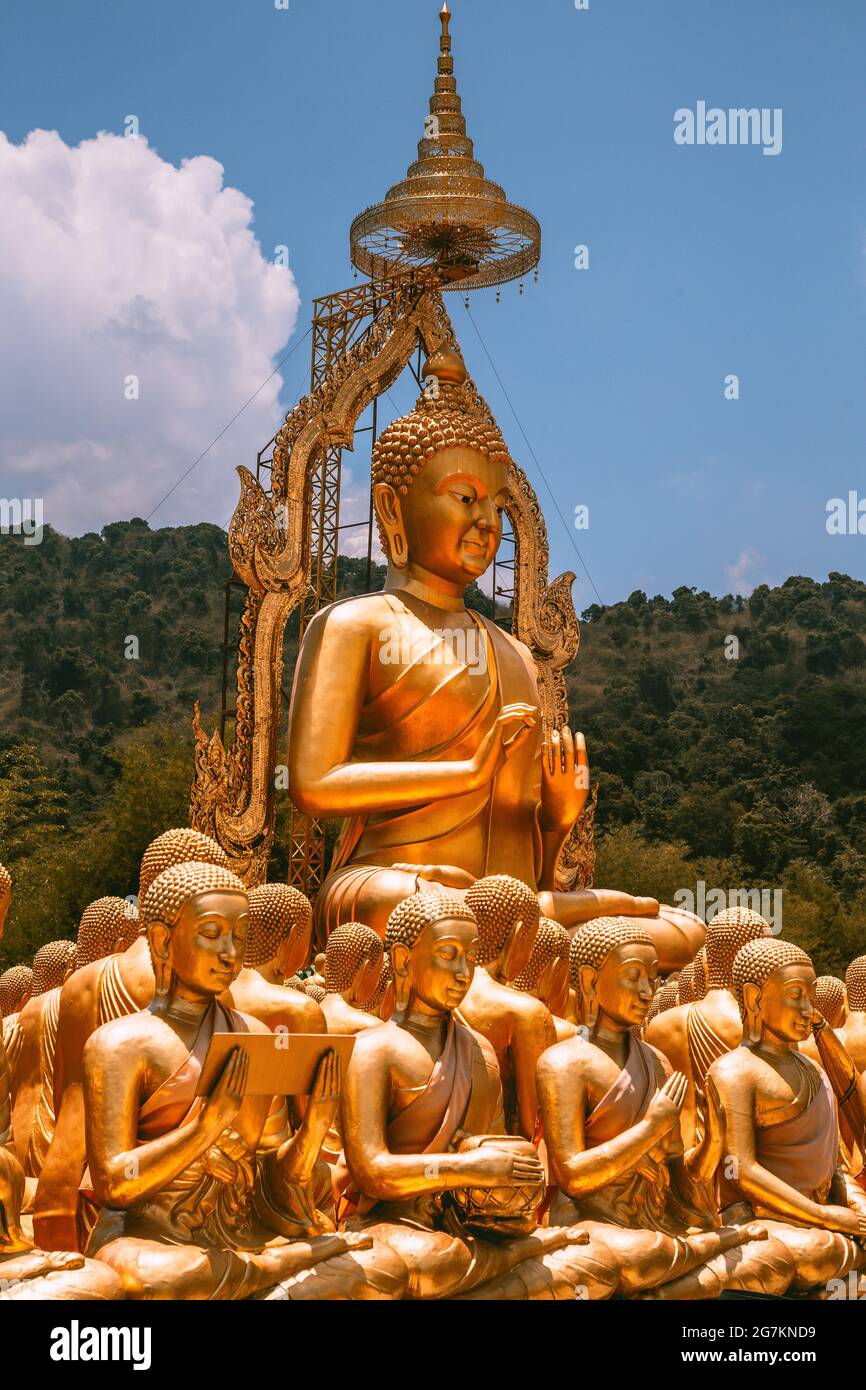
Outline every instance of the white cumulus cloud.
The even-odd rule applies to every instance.
[[[280,372],[264,384],[296,323],[299,295],[290,271],[267,260],[252,230],[253,204],[241,191],[223,185],[223,166],[207,155],[184,160],[179,168],[163,160],[144,140],[102,133],[71,148],[54,132],[35,130],[17,147],[0,132],[0,310],[7,358],[0,379],[0,494],[44,499],[44,522],[73,535],[131,515],[146,516],[256,390],[257,396],[153,518],[152,526],[207,520],[225,524],[237,499],[236,463],[251,465],[280,422]]]
[[[755,549],[746,549],[741,551],[737,559],[733,564],[725,566],[725,574],[731,586],[732,592],[746,597],[750,596],[756,586],[751,582],[750,575],[754,577],[753,573],[756,567],[760,565],[763,558]]]

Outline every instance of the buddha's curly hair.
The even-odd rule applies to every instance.
[[[0,902],[11,897],[12,887],[12,877],[8,869],[0,862]]]
[[[141,862],[138,898],[142,902],[152,882],[164,871],[174,865],[192,862],[213,864],[229,869],[231,865],[226,854],[211,837],[188,827],[168,829],[158,836],[146,849]]]
[[[856,1011],[866,1011],[866,955],[861,955],[853,960],[847,968],[845,980],[850,1008]]]
[[[379,435],[372,452],[372,482],[391,485],[399,496],[406,496],[424,464],[435,455],[450,448],[462,447],[477,451],[494,463],[500,463],[508,470],[512,461],[502,434],[464,384],[435,379],[420,396],[413,411],[393,421]],[[387,553],[387,539],[380,524],[380,538]]]
[[[6,970],[0,977],[0,1016],[5,1018],[19,1011],[23,1001],[29,998],[32,978],[32,967],[22,964],[18,964]]]
[[[124,950],[134,941],[141,931],[140,913],[134,903],[117,896],[105,896],[94,901],[86,907],[81,917],[77,933],[75,967],[77,969],[114,952]]]
[[[644,1027],[658,1014],[677,1006],[678,992],[678,980],[665,980],[657,990],[647,1012]]]
[[[695,999],[694,984],[694,961],[686,964],[679,973],[677,984],[677,1004],[691,1003]]]
[[[390,952],[396,944],[403,944],[412,949],[424,928],[437,922],[448,919],[468,921],[478,925],[477,920],[467,901],[454,895],[441,892],[418,892],[406,898],[393,909],[388,919],[384,941],[385,949]]]
[[[694,960],[693,986],[695,1000],[701,1000],[706,996],[708,989],[708,972],[706,947],[702,946],[697,953]]]
[[[579,988],[579,968],[587,964],[598,970],[612,951],[620,945],[631,944],[647,944],[654,947],[653,937],[636,920],[623,917],[599,917],[588,921],[577,928],[571,940],[570,955],[570,974],[573,987]]]
[[[845,986],[843,981],[837,977],[830,975],[822,975],[817,978],[815,997],[816,1007],[831,1027],[837,1027],[841,1024],[845,1001]]]
[[[350,989],[365,959],[373,963],[381,962],[384,950],[382,940],[372,928],[359,922],[347,922],[339,925],[329,936],[326,949],[325,982],[328,991],[340,993]]]
[[[466,902],[478,924],[480,941],[478,956],[479,964],[484,965],[497,959],[514,924],[519,920],[536,927],[540,919],[540,908],[537,896],[530,887],[518,879],[507,875],[491,875],[476,881],[466,893]]]
[[[544,971],[553,959],[560,958],[569,959],[571,942],[568,933],[560,924],[546,917],[541,917],[531,956],[526,968],[520,975],[510,982],[512,986],[525,992],[530,992],[536,988]]]
[[[730,988],[732,964],[739,950],[751,941],[767,936],[771,930],[765,918],[753,910],[740,906],[736,906],[720,912],[707,923],[705,942],[708,988]]]
[[[297,929],[308,930],[312,919],[312,906],[303,893],[286,883],[275,882],[259,885],[249,892],[250,923],[246,940],[244,964],[253,967],[265,964],[273,960],[283,942]]]
[[[74,964],[76,952],[76,942],[63,939],[47,943],[38,949],[32,961],[31,998],[38,997],[59,986],[63,983]]]
[[[812,966],[811,958],[802,949],[791,943],[771,937],[762,937],[751,940],[738,951],[733,963],[733,975],[734,991],[742,1016],[746,1015],[742,990],[745,983],[753,983],[762,987],[772,974],[788,965],[797,964]]]
[[[378,982],[375,990],[368,1001],[358,1007],[361,1011],[376,1015],[381,1005],[388,987],[393,981],[393,972],[389,955],[386,950],[383,955],[382,966]]]
[[[325,997],[328,991],[320,986],[310,982],[305,984],[305,994],[316,1002],[320,1004]]]
[[[142,921],[146,930],[152,922],[157,922],[174,929],[186,900],[199,894],[211,891],[236,892],[247,896],[247,890],[242,881],[229,870],[219,865],[194,861],[174,865],[164,871],[150,884],[141,906]]]

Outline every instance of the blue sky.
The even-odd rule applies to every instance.
[[[866,91],[862,78],[866,9],[859,0],[820,5],[809,0],[593,0],[585,13],[566,0],[454,0],[452,28],[457,80],[477,156],[510,196],[539,216],[544,242],[539,284],[473,295],[471,310],[567,524],[560,520],[458,296],[448,302],[470,369],[538,491],[549,525],[553,570],[576,569],[578,608],[596,599],[572,547],[576,542],[602,600],[613,603],[637,587],[656,594],[686,583],[714,592],[838,569],[866,579],[866,537],[826,534],[827,499],[858,489],[864,497],[866,250]],[[352,217],[403,175],[420,137],[435,70],[438,0],[294,0],[281,12],[268,0],[97,0],[33,5],[16,1],[5,11],[1,127],[15,144],[36,127],[57,131],[68,146],[122,126],[131,112],[163,161],[210,155],[224,166],[225,182],[254,200],[254,230],[266,258],[285,242],[301,300],[295,340],[307,329],[311,298],[351,283],[347,233]],[[783,148],[775,158],[754,147],[680,147],[673,142],[674,111],[703,100],[710,106],[783,108]],[[305,346],[286,364],[281,400],[286,406],[304,386],[309,354]],[[205,488],[227,469],[223,453],[197,465]],[[228,436],[239,462],[251,461],[241,419]],[[590,507],[590,529],[576,533],[569,522],[578,503]],[[242,393],[212,418],[214,436],[244,400]],[[405,379],[391,393],[399,409],[409,408],[415,393]],[[573,268],[577,243],[590,247],[590,270]],[[740,377],[740,400],[725,400],[724,378]],[[171,525],[177,494],[152,522]],[[46,383],[42,418],[51,421],[52,388]]]

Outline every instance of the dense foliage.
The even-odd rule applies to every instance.
[[[670,600],[634,592],[626,602],[585,612],[581,652],[568,678],[573,723],[587,734],[594,776],[599,782],[599,881],[670,899],[702,880],[707,887],[784,889],[784,933],[814,951],[818,966],[835,969],[866,944],[866,672],[866,585],[833,573],[825,584],[795,576],[778,589],[758,588],[748,601],[678,589]],[[39,547],[8,535],[0,540],[0,620],[4,637],[0,689],[0,858],[14,873],[15,902],[0,953],[0,966],[28,957],[43,940],[72,933],[85,903],[105,892],[134,893],[139,855],[154,833],[185,820],[191,767],[191,712],[198,698],[206,727],[219,723],[227,563],[224,532],[210,525],[151,531],[140,518],[71,540],[47,529]],[[367,562],[340,557],[340,595],[364,591]],[[278,792],[279,825],[273,872],[284,873],[287,795]],[[297,617],[287,630],[285,687],[288,691],[297,641]],[[229,592],[229,628],[235,633],[242,591]],[[476,591],[474,605],[489,612],[490,602]],[[373,565],[372,585],[380,585],[383,571]]]

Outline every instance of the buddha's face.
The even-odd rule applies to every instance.
[[[453,447],[433,456],[422,465],[407,494],[398,498],[410,561],[445,581],[463,588],[486,572],[495,557],[502,534],[502,514],[507,492],[505,467],[468,448]]]
[[[170,931],[159,923],[153,923],[150,928],[151,948],[155,953],[168,949],[173,974],[186,993],[196,996],[215,996],[224,992],[236,978],[242,966],[249,915],[247,894],[232,891],[214,890],[193,895],[185,902],[175,925]]]
[[[6,920],[11,903],[11,893],[0,890],[0,940],[3,937]]]
[[[810,1035],[817,979],[813,967],[800,963],[793,963],[773,972],[764,983],[762,987],[746,982],[743,987],[744,998],[759,1008],[763,1033],[783,1042],[796,1044],[803,1041]]]
[[[411,993],[416,1003],[430,1013],[445,1013],[459,1007],[467,993],[473,977],[478,951],[478,930],[475,923],[460,919],[444,919],[423,928],[406,960],[406,948],[394,947],[394,970],[408,969]]]
[[[643,1023],[654,995],[657,979],[658,959],[654,946],[642,943],[625,943],[611,951],[597,973],[595,988],[599,1011],[611,1021],[624,1029]]]

